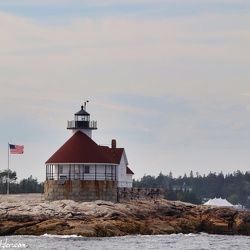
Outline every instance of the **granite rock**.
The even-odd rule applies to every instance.
[[[140,200],[124,201],[120,203],[114,203],[106,201],[82,202],[77,202],[70,200],[63,200],[48,202],[4,202],[0,203],[0,235],[40,235],[47,234],[68,235],[73,234],[91,237],[101,237],[118,236],[138,234],[145,234],[149,235],[154,234],[191,233],[198,233],[202,232],[214,234],[227,234],[250,235],[250,211],[238,211],[228,208],[211,207],[186,203],[178,201],[170,201],[163,199],[156,199],[154,200]]]

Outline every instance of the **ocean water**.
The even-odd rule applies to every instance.
[[[88,238],[74,235],[62,236],[54,236],[46,234],[42,236],[4,236],[0,237],[0,249],[34,249],[38,250],[47,249],[71,250],[78,249],[89,250],[93,249],[98,250],[116,249],[123,250],[133,250],[150,249],[154,250],[159,249],[185,249],[189,250],[197,249],[202,250],[209,249],[214,249],[218,250],[223,249],[227,250],[230,249],[250,249],[250,236],[239,236],[211,235],[202,233],[200,234],[189,234],[185,235],[183,234],[161,235],[147,235],[149,236],[142,235],[118,237],[112,237]]]

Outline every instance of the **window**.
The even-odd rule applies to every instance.
[[[59,167],[58,170],[59,174],[62,174],[63,172],[63,166],[61,165],[57,166]]]
[[[84,172],[85,174],[89,174],[90,172],[90,166],[84,166]]]

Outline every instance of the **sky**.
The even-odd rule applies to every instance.
[[[93,140],[99,145],[110,145],[112,139],[117,139],[117,147],[124,147],[127,155],[129,166],[135,174],[134,178],[139,179],[146,175],[158,176],[160,172],[166,175],[171,172],[177,178],[191,172],[206,175],[212,172],[228,174],[238,170],[243,172],[250,171],[250,86],[249,79],[250,57],[250,0],[95,0],[0,0],[0,171],[9,168],[17,173],[18,181],[31,176],[39,181],[45,181],[45,163],[55,151],[72,136],[72,131],[67,130],[67,120],[74,120],[74,114],[79,111],[82,104],[88,100],[87,110],[91,115],[91,120],[97,121],[98,130],[93,131]],[[25,146],[24,155],[8,155],[8,143]]]

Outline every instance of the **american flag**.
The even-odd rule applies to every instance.
[[[23,154],[24,152],[24,146],[22,145],[17,145],[9,144],[10,152],[12,154]]]

